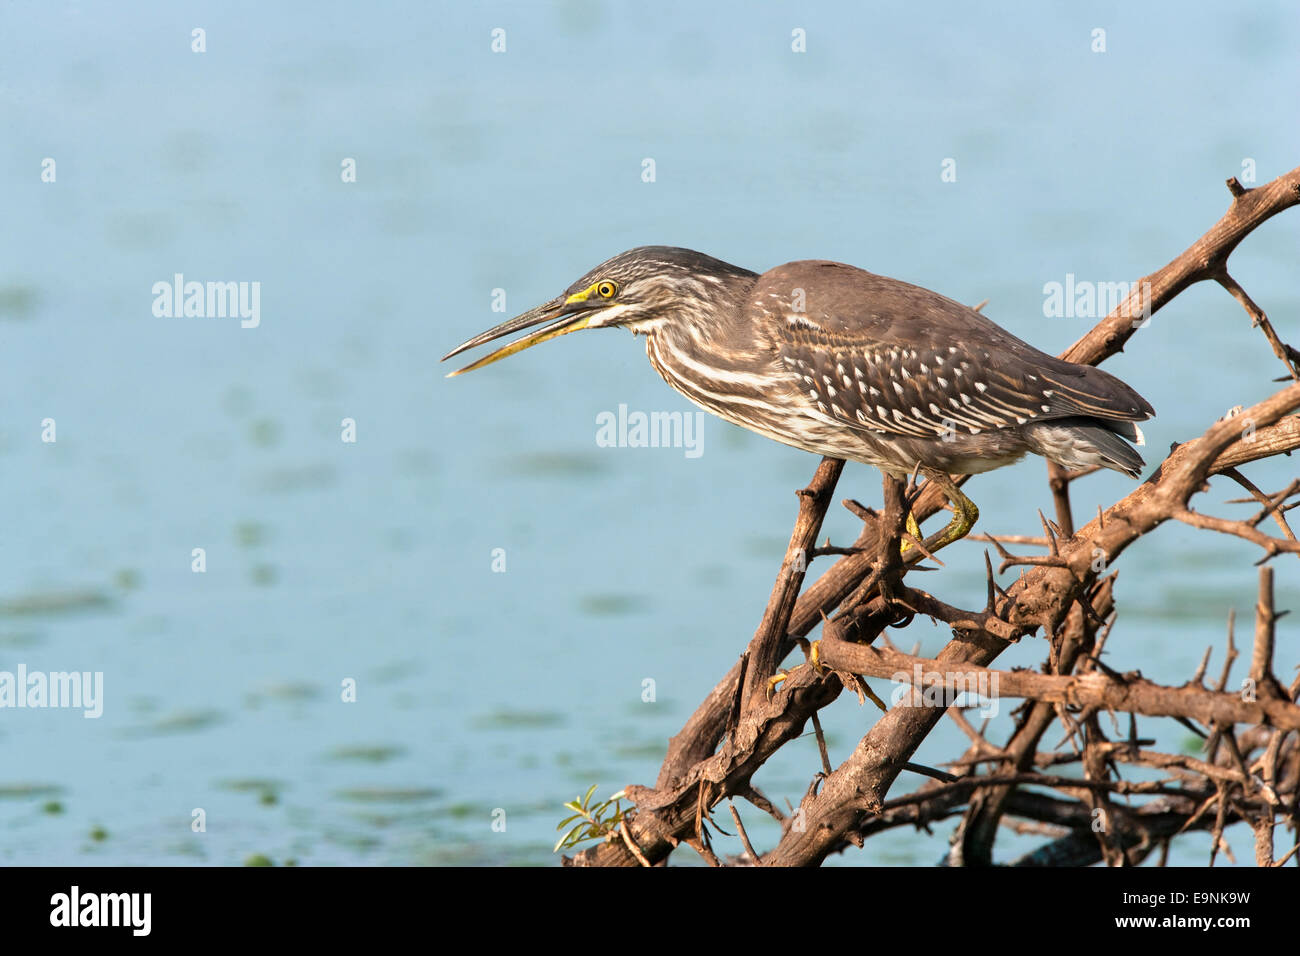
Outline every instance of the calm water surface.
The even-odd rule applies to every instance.
[[[1026,9],[1004,21],[953,4],[867,11],[854,4],[567,4],[344,6],[7,4],[0,14],[0,362],[0,468],[9,504],[0,523],[0,669],[103,671],[104,716],[50,710],[0,711],[0,863],[235,864],[257,855],[305,864],[549,864],[561,803],[588,788],[652,782],[666,740],[742,650],[761,613],[812,458],[708,418],[702,452],[598,447],[595,420],[604,411],[691,411],[648,367],[641,343],[622,333],[579,335],[450,383],[438,357],[497,320],[492,290],[504,289],[511,314],[552,296],[596,262],[635,244],[683,244],[759,270],[796,258],[836,258],[988,306],[986,314],[1050,352],[1067,347],[1089,323],[1042,317],[1045,282],[1129,280],[1172,259],[1227,208],[1222,180],[1253,158],[1262,182],[1296,165],[1300,150],[1293,103],[1266,92],[1297,87],[1297,11],[1283,3],[1239,12],[1107,4],[1086,13]],[[1250,547],[1167,527],[1124,555],[1111,665],[1182,682],[1235,606],[1245,616],[1255,599]],[[1209,288],[1188,291],[1109,366],[1154,402],[1148,458],[1267,391],[1277,364],[1230,297]],[[1297,217],[1284,215],[1247,240],[1233,272],[1287,332],[1294,332]],[[154,316],[152,286],[179,273],[192,280],[260,282],[261,322]],[[978,479],[984,530],[1032,532],[1049,499],[1038,459]],[[811,737],[773,759],[757,781],[775,799],[797,801],[819,760]],[[983,602],[981,547],[963,544],[926,584],[955,603]],[[872,843],[871,864],[931,863],[942,855],[950,826],[930,837],[903,831]],[[846,698],[824,714],[833,758],[842,759],[875,716]],[[1078,487],[1081,515],[1132,485],[1108,474]],[[879,502],[878,474],[850,464],[839,495]],[[963,738],[945,725],[916,758],[937,763],[959,753]],[[918,621],[898,641],[937,651],[945,632]],[[1251,466],[1258,485],[1279,487],[1295,468],[1287,461]],[[1279,561],[1279,605],[1300,605],[1295,569]],[[837,544],[855,536],[854,519],[836,507],[826,529]],[[1030,638],[1003,662],[1036,666],[1044,644]],[[1203,863],[1209,841],[1192,836],[1174,858]],[[760,844],[775,838],[755,813],[748,826]],[[1007,835],[1003,859],[1037,843]],[[1090,52],[1093,28],[1107,29],[1107,53]],[[1186,735],[1147,723],[1171,749]],[[807,53],[790,52],[792,29],[806,30]],[[206,53],[191,52],[193,28],[206,30]],[[495,27],[506,29],[506,53],[490,51]],[[41,442],[42,420],[56,421],[57,442]],[[1217,484],[1202,507],[1238,494]],[[956,159],[957,182],[939,179],[946,158]],[[41,182],[43,159],[56,161],[56,182]],[[340,441],[344,418],[356,422],[356,442]],[[1233,844],[1250,861],[1249,833]]]

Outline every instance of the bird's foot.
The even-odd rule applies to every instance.
[[[825,672],[820,662],[819,641],[806,642],[801,639],[800,644],[806,644],[807,658],[804,664],[798,666],[811,666],[816,674],[820,675]],[[768,679],[767,694],[769,701],[780,684],[790,677],[790,671],[781,670]]]
[[[953,517],[947,526],[925,543],[926,549],[932,552],[947,546],[965,537],[973,527],[979,516],[978,508],[958,487],[945,472],[926,472],[930,479],[937,482],[953,506],[954,512]]]
[[[906,530],[910,534],[918,541],[923,541],[922,534],[913,512],[909,510],[906,520]],[[900,552],[904,554],[913,546],[911,542],[905,540],[901,543]]]

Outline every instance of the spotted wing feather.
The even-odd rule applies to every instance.
[[[810,261],[787,264],[758,278],[753,299],[774,320],[765,323],[781,361],[819,412],[828,419],[886,434],[933,438],[957,428],[975,435],[987,430],[1080,415],[1123,423],[1148,419],[1154,411],[1132,388],[1100,369],[1065,362],[1032,347],[970,308],[925,289],[838,263]]]

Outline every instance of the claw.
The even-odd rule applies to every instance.
[[[786,680],[789,675],[787,671],[780,671],[767,680],[767,699],[770,701],[779,684]]]
[[[807,665],[812,667],[819,676],[825,672],[820,660],[819,641],[812,641],[808,646],[808,656]],[[789,677],[789,672],[784,670],[778,672],[767,681],[767,697],[769,701],[779,685]]]

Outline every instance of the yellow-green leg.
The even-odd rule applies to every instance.
[[[954,513],[950,523],[931,540],[926,542],[927,549],[934,552],[965,537],[970,531],[978,519],[979,511],[975,503],[965,496],[947,473],[926,470],[927,477],[937,483],[953,506]]]
[[[811,641],[808,650],[808,662],[816,671],[821,672],[819,641]],[[779,671],[769,679],[767,692],[769,699],[780,684],[789,677],[789,671]]]
[[[914,513],[909,510],[906,519],[906,530],[910,534],[918,541],[924,541],[918,524],[915,518]],[[905,554],[912,545],[911,542],[904,540],[901,545],[900,552]]]
[[[958,487],[946,472],[926,470],[927,477],[937,483],[953,506],[954,514],[948,525],[929,540],[924,541],[926,549],[932,553],[965,537],[979,518],[979,508]],[[909,511],[906,523],[907,531],[919,541],[923,540],[913,512]],[[820,670],[819,641],[812,641],[809,650],[809,664]],[[769,697],[788,676],[788,672],[781,671],[768,680],[768,691]],[[867,687],[866,692],[883,711],[888,709]],[[899,549],[904,553],[913,545],[905,540]]]

